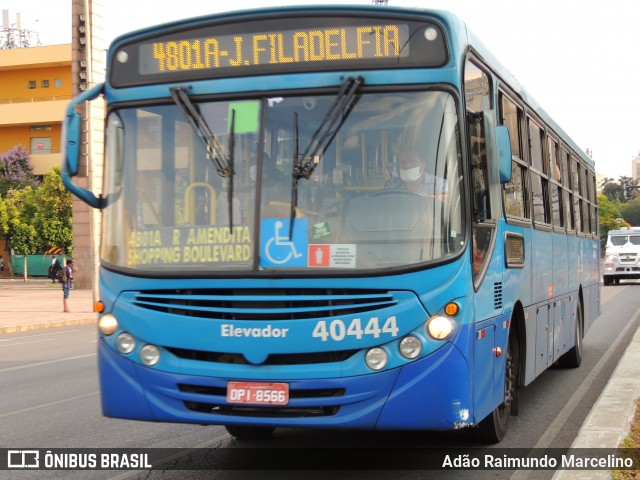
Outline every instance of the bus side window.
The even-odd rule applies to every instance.
[[[472,270],[474,282],[480,282],[483,277],[482,273],[491,257],[490,248],[495,230],[494,224],[485,221],[492,218],[492,201],[498,201],[491,198],[490,178],[487,151],[487,145],[485,113],[492,111],[491,98],[491,86],[488,75],[475,64],[467,59],[464,75],[465,101],[467,112],[467,120],[473,194],[471,198],[473,218],[472,235]]]
[[[467,114],[473,193],[472,199],[473,203],[473,222],[482,222],[491,217],[487,155],[485,126],[482,112],[491,110],[490,91],[490,84],[488,75],[472,62],[467,60],[465,67],[465,99]]]
[[[467,116],[469,128],[470,144],[471,169],[473,190],[473,222],[484,222],[488,217],[488,213],[490,213],[489,202],[486,139],[484,129],[484,124],[482,115],[469,113]]]
[[[532,119],[528,118],[527,120],[529,139],[528,143],[531,162],[530,168],[532,192],[532,207],[534,220],[538,223],[547,224],[551,224],[549,201],[548,176],[548,162],[544,162],[544,133],[543,128]]]
[[[561,148],[562,173],[563,193],[565,209],[566,220],[565,224],[568,231],[575,232],[575,213],[573,207],[573,197],[571,172],[569,159],[570,159],[569,153],[565,148]]]
[[[551,198],[551,209],[552,223],[554,227],[561,228],[565,228],[565,220],[563,198],[563,190],[561,185],[562,179],[561,158],[558,152],[558,142],[550,136],[547,136],[547,150],[550,172]]]
[[[504,199],[507,216],[522,219],[530,219],[528,200],[529,195],[528,190],[527,166],[523,159],[521,146],[522,132],[522,125],[523,111],[514,103],[503,94],[500,94],[500,100],[501,110],[500,112],[502,125],[507,126],[510,134],[512,154],[512,180],[504,185]]]

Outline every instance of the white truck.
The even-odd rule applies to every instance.
[[[640,227],[628,227],[622,229],[609,231],[606,246],[606,250],[603,274],[603,279],[604,285],[618,284],[621,279],[640,279]]]

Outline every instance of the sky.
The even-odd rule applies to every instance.
[[[617,180],[621,176],[631,176],[631,161],[640,151],[640,60],[638,53],[640,42],[640,0],[474,0],[389,0],[390,6],[415,6],[448,10],[458,15],[520,82],[529,93],[583,150],[590,149],[598,172]],[[182,18],[218,13],[229,9],[260,8],[280,5],[326,3],[372,4],[371,0],[326,0],[318,1],[296,0],[235,0],[229,3],[221,1],[181,0],[176,3],[157,0],[103,0],[103,37],[107,45],[119,35],[129,31]],[[0,10],[9,10],[9,23],[15,24],[19,12],[22,28],[33,32],[31,44],[35,44],[37,37],[43,46],[71,42],[71,0],[0,0]]]

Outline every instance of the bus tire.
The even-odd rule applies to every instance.
[[[480,422],[474,430],[474,436],[476,440],[485,443],[497,443],[503,440],[507,430],[509,418],[512,412],[512,407],[517,404],[517,388],[519,361],[518,352],[517,336],[512,332],[509,337],[507,348],[505,367],[505,374],[504,397],[503,402],[497,407],[485,418]]]
[[[225,427],[228,433],[239,440],[256,440],[269,438],[274,433],[275,427],[248,426],[236,425],[226,425]]]
[[[603,284],[606,286],[608,286],[612,284],[614,279],[610,276],[607,275],[603,276]]]
[[[561,356],[558,360],[558,366],[562,368],[577,368],[581,365],[583,345],[583,320],[581,304],[579,300],[576,309],[576,319],[574,331],[574,347]]]

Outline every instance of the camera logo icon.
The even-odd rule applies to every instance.
[[[7,467],[10,468],[19,468],[23,469],[28,468],[39,468],[39,456],[40,452],[37,450],[8,450]]]

